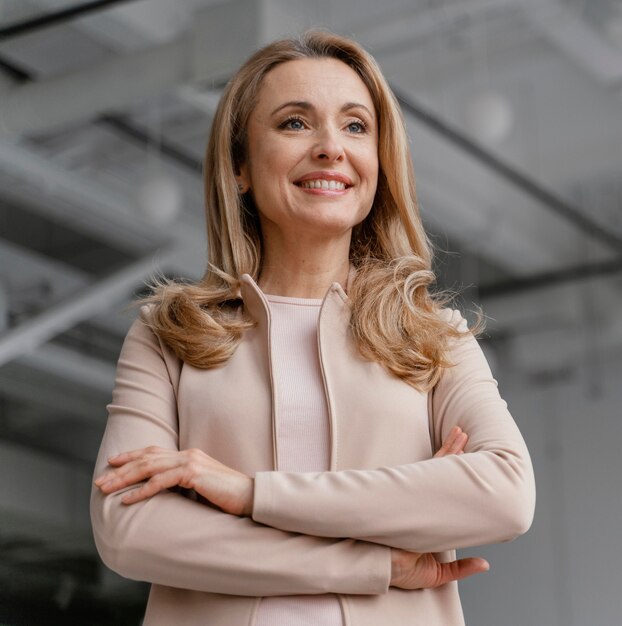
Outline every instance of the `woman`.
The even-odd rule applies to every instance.
[[[271,43],[249,59],[227,85],[214,120],[207,151],[205,175],[210,267],[198,285],[160,282],[130,330],[121,353],[108,422],[96,466],[91,508],[95,540],[104,563],[124,576],[152,582],[145,625],[211,625],[449,626],[464,624],[455,580],[489,569],[484,559],[455,559],[456,548],[510,540],[527,531],[532,521],[535,497],[533,472],[527,448],[498,391],[480,348],[463,318],[427,290],[433,279],[430,248],[420,220],[405,130],[398,106],[374,60],[353,41],[316,30],[296,39]]]

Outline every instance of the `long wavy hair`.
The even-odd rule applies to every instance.
[[[232,356],[244,332],[254,325],[241,301],[239,277],[246,272],[257,281],[262,265],[262,240],[258,213],[250,193],[240,194],[235,177],[247,157],[247,125],[265,75],[282,62],[307,58],[334,58],[342,61],[356,72],[370,91],[379,123],[378,149],[379,169],[377,189],[371,211],[353,230],[350,248],[350,262],[357,269],[348,294],[351,311],[350,328],[361,357],[381,363],[386,369],[421,391],[427,391],[438,381],[442,368],[452,365],[448,359],[448,341],[465,333],[438,314],[451,298],[445,293],[432,293],[430,287],[436,279],[432,270],[432,247],[422,225],[417,200],[414,174],[404,122],[399,105],[374,58],[353,40],[322,30],[310,30],[298,37],[271,42],[251,56],[226,85],[212,123],[204,165],[205,201],[209,261],[203,278],[193,283],[157,278],[151,283],[152,294],[141,301],[152,303],[149,323],[156,334],[186,362],[200,368],[218,367]]]

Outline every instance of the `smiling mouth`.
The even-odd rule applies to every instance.
[[[311,180],[293,183],[297,186],[304,189],[332,191],[344,191],[352,186],[336,180],[317,179],[319,180]]]

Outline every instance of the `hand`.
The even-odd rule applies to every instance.
[[[490,567],[487,561],[481,558],[472,557],[460,559],[447,563],[441,563],[430,553],[419,553],[391,548],[391,586],[409,590],[438,587],[451,581],[458,580],[477,573],[488,571]]]
[[[391,586],[408,589],[431,588],[478,573],[488,571],[490,566],[483,558],[466,558],[447,563],[439,563],[431,553],[419,553],[391,548],[392,569]],[[469,436],[456,425],[451,431],[441,447],[433,457],[438,458],[452,454],[462,455]]]
[[[254,479],[225,465],[198,449],[189,449],[181,451],[152,446],[145,448],[122,453],[107,460],[115,469],[107,471],[94,482],[103,493],[111,493],[146,480],[143,485],[125,494],[121,500],[126,504],[131,504],[148,498],[163,490],[177,486],[194,490],[199,494],[228,513],[240,516],[251,516],[253,503]]]

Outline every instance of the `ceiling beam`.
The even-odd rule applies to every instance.
[[[127,266],[107,277],[90,285],[75,295],[55,305],[0,335],[0,366],[34,350],[55,336],[82,321],[110,308],[114,304],[122,301],[148,277],[156,272],[156,251]],[[176,252],[169,250],[159,251],[161,264]]]
[[[79,18],[91,13],[112,7],[113,6],[135,1],[137,0],[98,0],[79,4],[55,11],[47,12],[36,17],[23,20],[0,28],[0,42],[4,42],[10,39],[29,34],[35,31],[65,23],[68,21]]]
[[[516,168],[503,161],[500,157],[494,155],[458,129],[396,88],[391,87],[405,112],[447,141],[484,165],[490,170],[535,200],[543,207],[559,215],[582,231],[610,247],[615,252],[622,250],[622,238],[589,217],[588,211],[568,202]]]
[[[513,279],[498,283],[480,286],[477,291],[479,296],[484,299],[489,299],[514,294],[530,292],[553,286],[622,273],[622,258],[618,258],[611,261],[593,263],[570,267],[559,271],[539,273],[535,275]]]

